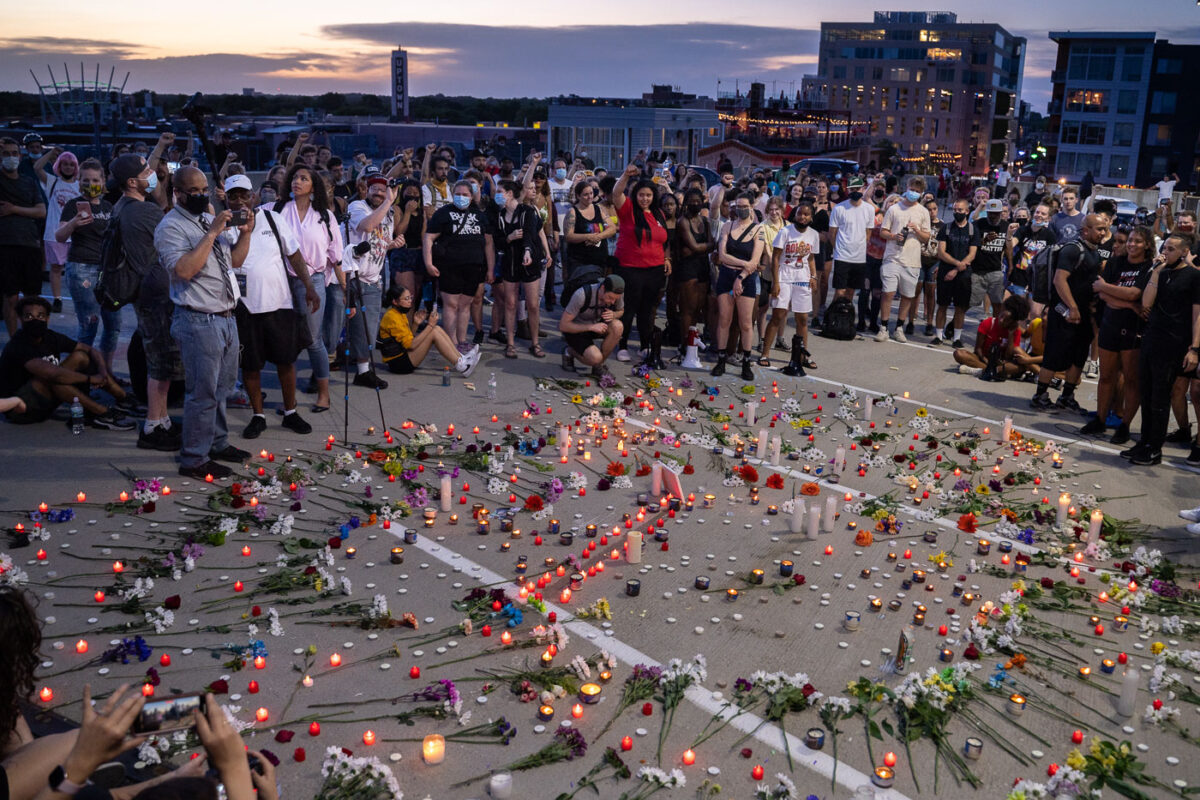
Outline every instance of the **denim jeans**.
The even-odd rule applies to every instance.
[[[314,313],[307,313],[306,291],[302,282],[296,278],[289,277],[289,281],[294,308],[307,315],[309,328],[313,343],[307,349],[313,377],[317,379],[328,379],[330,375],[330,368],[327,349],[322,337],[323,315],[327,300],[324,275],[315,275],[311,281],[320,300],[320,305]]]
[[[240,347],[235,318],[204,314],[177,306],[171,328],[172,335],[179,342],[185,371],[184,419],[180,460],[184,467],[198,466],[209,460],[209,452],[224,449],[228,444],[228,430],[226,416],[226,399],[236,383]]]
[[[349,335],[351,346],[351,357],[356,362],[364,362],[372,360],[371,355],[382,314],[381,306],[382,298],[382,282],[374,284],[361,282],[362,294],[362,304],[354,318],[349,321]]]
[[[336,282],[326,287],[326,297],[323,310],[322,335],[327,352],[331,354],[336,354],[343,326],[345,322],[345,295],[340,285]]]
[[[68,262],[65,267],[69,293],[72,298],[78,323],[77,340],[90,346],[95,342],[98,329],[103,322],[103,331],[98,349],[105,354],[115,352],[121,328],[120,311],[102,311],[94,293],[98,281],[99,265],[76,262]]]

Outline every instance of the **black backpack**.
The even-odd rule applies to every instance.
[[[102,238],[98,280],[94,289],[94,294],[102,310],[115,311],[137,299],[141,284],[142,278],[128,261],[124,245],[119,218],[119,212],[115,212]]]
[[[1054,275],[1062,249],[1073,242],[1068,242],[1064,244],[1050,244],[1037,253],[1031,264],[1030,271],[1030,285],[1032,298],[1035,302],[1045,305],[1051,303],[1056,296],[1056,292],[1053,285]],[[1082,258],[1082,249],[1077,247],[1080,259]]]
[[[567,264],[568,273],[565,278],[560,298],[560,305],[566,306],[576,291],[584,287],[599,283],[605,276],[601,265],[585,263]]]
[[[848,298],[840,297],[834,299],[827,310],[824,319],[821,335],[825,337],[837,340],[852,340],[856,338],[856,315],[853,303]]]

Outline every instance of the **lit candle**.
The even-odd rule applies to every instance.
[[[254,658],[253,663],[255,668],[259,670],[264,669],[266,665],[266,659],[261,655],[259,655]]]
[[[48,687],[43,687],[39,692],[39,698],[44,702],[49,702],[53,700],[53,691]]]
[[[1101,529],[1104,517],[1103,512],[1099,509],[1094,509],[1091,513],[1089,523],[1089,529],[1087,539],[1087,545],[1089,549],[1093,549],[1099,543]]]
[[[546,704],[539,706],[537,714],[538,719],[543,722],[552,720],[554,714],[554,710],[553,706]]]
[[[695,752],[690,748],[684,752],[682,756],[682,763],[686,766],[691,766],[695,764],[696,758]]]
[[[340,654],[335,652],[330,657],[330,665],[334,667],[340,666],[342,663],[342,658]]]
[[[583,708],[582,704],[577,703],[572,706],[571,714],[574,719],[581,719],[583,715]]]
[[[1007,708],[1010,715],[1017,716],[1021,716],[1024,712],[1026,707],[1027,701],[1026,697],[1017,693],[1015,693],[1010,696]]]
[[[727,601],[732,602],[736,601],[739,596],[739,591],[734,588],[730,588],[726,590],[726,597]]]
[[[1056,521],[1058,525],[1065,526],[1068,519],[1068,510],[1070,506],[1071,498],[1069,493],[1064,492],[1060,496],[1058,503],[1058,509]]]
[[[306,688],[311,688],[314,682],[311,676],[306,674],[301,681],[302,685]]]
[[[390,564],[404,564],[404,547],[392,547],[390,553]]]
[[[76,642],[75,648],[77,653],[82,654],[87,653],[89,648],[87,641],[83,639],[81,639]]]
[[[1102,659],[1101,666],[1101,672],[1105,674],[1113,674],[1115,670],[1115,662],[1111,659]]]
[[[595,683],[585,683],[580,687],[579,694],[579,698],[586,704],[590,705],[599,702],[601,691],[600,685]]]
[[[445,740],[443,736],[438,734],[431,734],[424,737],[422,744],[422,754],[424,762],[429,765],[437,765],[443,762],[445,755]]]
[[[880,766],[875,768],[872,778],[872,782],[877,786],[881,788],[891,788],[894,783],[894,770],[886,766]]]
[[[627,752],[631,750],[633,746],[633,741],[631,737],[627,735],[622,738],[621,743],[621,750]]]
[[[259,722],[264,722],[268,720],[269,716],[268,710],[264,707],[259,707],[255,713],[256,720]]]
[[[77,493],[76,498],[77,502],[81,503],[86,502],[86,493],[82,491]]]

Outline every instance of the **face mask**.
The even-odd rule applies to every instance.
[[[832,192],[838,192],[840,188],[839,184],[834,184],[830,185],[829,190]]]
[[[411,310],[412,306],[411,304],[407,305],[404,305],[397,303],[396,308],[402,312],[407,314]]]
[[[152,193],[158,186],[158,180],[157,175],[153,170],[147,180],[148,184],[146,191],[147,194]]]
[[[860,191],[853,191],[848,194],[851,201],[856,203],[860,201],[863,197],[863,193]]]
[[[878,192],[873,196],[877,202],[882,202],[886,195],[882,192]]]
[[[505,194],[501,192],[497,192],[494,196],[494,201],[497,205],[502,207],[506,205],[507,201],[507,198]]]
[[[565,179],[567,175],[567,171],[563,167],[555,170],[556,179],[561,181]]]
[[[920,193],[912,190],[909,190],[904,193],[904,199],[909,203],[915,203],[919,201],[920,197]]]
[[[277,197],[275,193],[267,191],[263,191],[260,195],[260,200],[262,204],[275,204]]]
[[[1027,218],[1023,218],[1017,217],[1016,221],[1018,225],[1024,225],[1029,223],[1029,219]]]
[[[191,193],[183,196],[182,202],[180,204],[185,210],[191,214],[198,216],[207,210],[209,202],[207,196],[203,194],[192,195]]]
[[[13,172],[18,170],[20,163],[20,158],[11,156],[9,157],[4,157],[0,162],[0,166],[2,166],[5,171]]]
[[[1038,220],[1033,220],[1031,223],[1031,227],[1035,230],[1039,230],[1044,227],[1046,223]]]
[[[460,210],[464,210],[471,204],[471,198],[466,196],[458,195],[453,196],[453,205]]]
[[[749,218],[751,213],[751,209],[747,208],[735,208],[735,214],[738,219],[745,220]]]
[[[955,221],[961,223],[967,219],[968,213],[964,212],[955,211],[953,214]]]
[[[81,194],[85,197],[92,199],[98,197],[103,193],[104,187],[99,184],[91,184],[81,187]]]
[[[22,328],[29,333],[29,335],[35,338],[41,338],[46,334],[48,327],[48,321],[39,319],[26,320],[22,324]]]
[[[1044,183],[1039,181],[1040,182],[1035,183],[1035,187],[1038,191],[1042,191],[1043,190],[1045,185]]]
[[[686,206],[687,213],[694,215],[698,214],[701,210],[702,206],[699,204],[690,204]]]

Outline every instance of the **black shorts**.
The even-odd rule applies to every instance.
[[[485,281],[486,273],[485,265],[463,265],[440,268],[439,291],[445,294],[474,296],[480,284]]]
[[[388,264],[392,273],[417,272],[425,275],[425,270],[422,249],[406,248],[395,248],[388,252]]]
[[[835,260],[832,283],[834,290],[848,289],[856,291],[862,289],[866,278],[867,262],[852,262]]]
[[[721,265],[719,269],[717,282],[714,288],[714,293],[719,296],[732,293],[737,276],[742,273],[740,269]],[[755,274],[742,280],[742,297],[755,298],[758,293],[758,276]]]
[[[1093,331],[1091,319],[1086,317],[1077,324],[1068,323],[1058,312],[1050,311],[1047,327],[1044,356],[1042,366],[1055,372],[1066,370],[1072,367],[1082,368],[1088,358],[1091,344]]]
[[[587,348],[596,344],[596,340],[599,338],[596,334],[589,332],[581,332],[577,333],[563,333],[564,339],[568,347],[578,355],[582,355]]]
[[[252,313],[239,301],[235,311],[235,316],[241,348],[240,365],[245,372],[260,372],[267,362],[280,366],[294,364],[300,352],[312,344],[307,317],[290,308],[257,314]]]
[[[5,414],[8,421],[15,424],[32,424],[42,422],[49,418],[62,402],[57,399],[40,394],[33,386],[32,380],[19,387],[15,395],[25,403],[26,408],[23,412],[10,411]]]
[[[883,259],[868,257],[866,264],[867,280],[869,287],[872,291],[882,291],[882,277],[881,273],[882,263]]]
[[[1098,337],[1098,348],[1112,352],[1118,352],[1141,349],[1141,333],[1139,328],[1123,326],[1118,323],[1106,323],[1102,322],[1099,328]]]
[[[937,277],[936,302],[939,307],[948,307],[952,305],[957,309],[965,310],[971,306],[972,283],[970,270],[959,271],[951,281],[943,278],[954,268],[950,265],[944,263],[938,266]]]
[[[145,304],[135,304],[135,310],[138,322],[138,329],[142,338],[148,378],[160,381],[184,380],[184,369],[179,345],[170,332],[174,309],[174,304],[166,300]]]
[[[385,361],[385,364],[390,372],[394,374],[410,374],[414,372],[415,368],[411,361],[407,352],[405,352],[394,358]]]
[[[684,258],[674,265],[672,276],[678,284],[691,280],[695,280],[705,283],[709,283],[711,279],[710,267],[707,257],[702,256]]]
[[[499,278],[505,283],[527,283],[540,280],[543,270],[542,262],[535,259],[530,265],[526,266],[519,262],[515,264],[511,263],[511,258],[505,256],[502,266],[499,271]]]
[[[27,296],[40,294],[42,285],[43,257],[43,250],[40,244],[30,247],[7,245],[0,245],[0,295],[8,297],[19,294]]]

